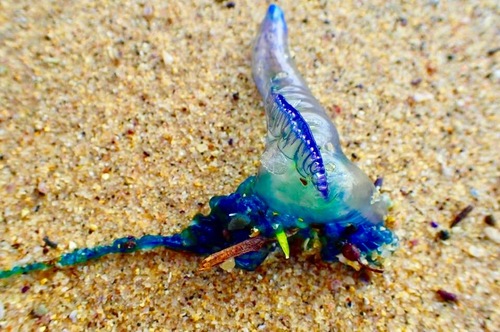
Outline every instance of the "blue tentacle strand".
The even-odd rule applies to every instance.
[[[233,262],[235,267],[248,270],[257,269],[272,251],[280,247],[287,258],[290,252],[288,241],[301,244],[305,250],[317,250],[324,261],[340,261],[356,268],[366,268],[375,272],[381,272],[380,268],[385,257],[397,247],[398,239],[386,225],[387,216],[390,200],[380,192],[381,181],[377,181],[377,186],[353,163],[347,159],[341,149],[338,132],[298,71],[288,49],[288,31],[283,12],[277,5],[271,5],[260,27],[253,50],[252,71],[255,83],[265,103],[267,122],[267,140],[258,174],[245,180],[234,193],[224,196],[215,196],[210,201],[210,214],[204,215],[198,214],[182,232],[171,235],[146,235],[139,237],[128,236],[116,239],[111,244],[74,250],[50,261],[33,263],[0,271],[0,278],[56,267],[62,267],[85,263],[109,254],[126,253],[162,247],[172,250],[207,256],[200,265],[202,270],[227,262]]]

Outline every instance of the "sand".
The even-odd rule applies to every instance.
[[[25,275],[0,281],[0,331],[167,331],[171,330],[226,331],[354,331],[494,331],[500,328],[499,245],[499,226],[485,224],[486,215],[499,220],[500,38],[498,1],[425,1],[404,4],[379,2],[280,2],[288,20],[291,49],[301,72],[338,127],[344,150],[371,177],[384,176],[385,188],[396,204],[392,213],[401,248],[386,262],[384,275],[364,276],[341,264],[326,264],[295,251],[288,261],[277,251],[256,272],[212,270],[196,272],[201,258],[165,250],[108,257],[82,266]],[[110,1],[40,1],[1,1],[0,14],[0,268],[55,257],[74,248],[106,243],[117,237],[153,233],[170,234],[184,228],[195,213],[208,211],[208,201],[213,195],[229,194],[248,176],[256,173],[264,146],[265,120],[262,103],[251,77],[251,43],[269,3],[249,1],[144,1],[125,3]],[[454,216],[471,203],[473,211],[455,227],[448,228]],[[441,289],[453,293],[458,301],[444,301],[436,292]],[[44,236],[59,244],[57,250],[44,246]],[[449,231],[449,240],[439,239],[442,230]]]

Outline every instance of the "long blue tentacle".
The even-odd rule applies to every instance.
[[[117,239],[109,245],[104,245],[88,248],[77,249],[71,252],[63,254],[58,258],[50,261],[33,263],[22,266],[17,266],[9,270],[0,271],[0,279],[31,272],[45,270],[50,268],[59,267],[71,266],[88,262],[92,260],[98,259],[106,255],[120,253],[130,253],[141,250],[149,250],[158,247],[164,247],[175,250],[184,250],[184,244],[180,234],[176,234],[171,236],[151,235],[147,235],[137,238],[130,236]]]
[[[198,214],[194,217],[189,226],[180,233],[168,236],[156,235],[146,235],[139,237],[128,236],[117,239],[108,245],[102,245],[91,248],[77,249],[48,262],[37,262],[0,271],[0,279],[16,275],[58,267],[72,266],[88,262],[110,254],[123,253],[130,253],[143,250],[150,250],[158,247],[162,247],[176,251],[188,252],[200,255],[209,255],[247,240],[252,233],[258,232],[261,236],[271,239],[275,237],[274,222],[287,228],[295,227],[295,218],[288,216],[279,216],[274,214],[265,203],[252,192],[254,177],[250,177],[240,185],[236,192],[227,196],[217,196],[212,198],[209,204],[212,211],[207,215]],[[270,242],[258,251],[245,254],[235,258],[236,267],[248,270],[254,270],[267,256],[275,248],[274,243]]]

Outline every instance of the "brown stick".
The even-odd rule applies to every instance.
[[[451,223],[450,228],[454,227],[455,226],[460,222],[473,210],[473,206],[472,205],[468,205],[457,215],[455,217]]]
[[[201,263],[199,267],[199,271],[205,271],[211,269],[211,268],[220,264],[231,258],[237,257],[246,253],[260,250],[264,245],[270,241],[270,240],[260,236],[257,236],[244,241],[215,253],[205,258]]]

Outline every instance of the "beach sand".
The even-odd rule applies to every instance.
[[[288,22],[291,50],[301,72],[338,127],[344,151],[372,178],[384,176],[384,187],[396,204],[392,213],[401,247],[386,261],[384,273],[365,276],[342,264],[327,264],[295,250],[287,261],[278,250],[256,272],[212,270],[198,273],[199,257],[164,250],[112,256],[76,267],[46,271],[0,280],[0,331],[185,331],[280,331],[499,331],[499,226],[485,223],[486,215],[499,220],[500,45],[498,3],[494,1],[422,1],[411,3],[313,1],[301,4],[280,0]],[[124,3],[117,1],[1,1],[0,12],[0,268],[52,258],[78,247],[94,246],[124,236],[179,232],[197,212],[207,213],[211,196],[231,193],[247,177],[257,172],[266,132],[263,105],[251,78],[251,48],[253,39],[269,3],[249,1],[143,1]],[[452,229],[451,220],[469,204],[475,209]],[[457,301],[446,301],[436,293],[439,289],[456,294]],[[56,250],[43,245],[44,236],[59,244]]]

